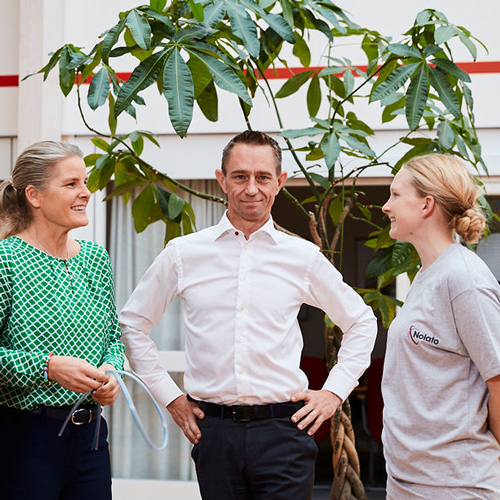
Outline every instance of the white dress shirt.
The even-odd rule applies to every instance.
[[[225,214],[218,225],[171,241],[155,260],[143,277],[121,312],[120,317],[126,353],[132,368],[146,383],[157,400],[166,406],[182,393],[159,361],[158,350],[148,334],[174,298],[181,297],[187,365],[184,381],[185,390],[195,399],[221,404],[262,404],[289,401],[293,394],[308,389],[307,377],[299,368],[303,341],[297,318],[300,306],[304,303],[320,308],[342,329],[344,335],[337,363],[323,386],[344,400],[357,384],[358,379],[369,364],[377,330],[375,318],[371,310],[354,290],[343,282],[341,275],[314,244],[274,229],[272,218],[246,240],[243,233],[233,227]]]

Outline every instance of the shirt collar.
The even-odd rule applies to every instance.
[[[214,226],[215,233],[214,236],[214,240],[216,240],[222,236],[230,232],[242,232],[234,227],[227,217],[227,209],[221,219],[218,225]],[[279,240],[279,232],[275,229],[273,220],[271,215],[266,223],[253,233],[252,234],[252,238],[259,233],[265,233],[272,239],[275,244],[278,244]]]

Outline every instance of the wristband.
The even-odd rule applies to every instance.
[[[51,353],[48,354],[44,360],[43,371],[43,378],[46,384],[51,384],[49,383],[53,382],[48,379],[48,366],[51,359],[53,355],[52,351]]]

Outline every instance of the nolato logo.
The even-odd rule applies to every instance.
[[[410,338],[415,345],[418,345],[420,341],[423,341],[433,345],[438,345],[440,341],[436,338],[428,335],[419,331],[416,327],[412,325],[409,330],[409,334]]]

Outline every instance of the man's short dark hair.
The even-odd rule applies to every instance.
[[[230,142],[225,147],[222,154],[221,168],[224,174],[227,172],[225,168],[229,159],[230,153],[236,144],[242,144],[262,146],[268,146],[272,148],[276,163],[276,171],[278,176],[281,172],[282,156],[281,148],[278,143],[268,135],[262,132],[250,130],[246,130],[232,138]]]

